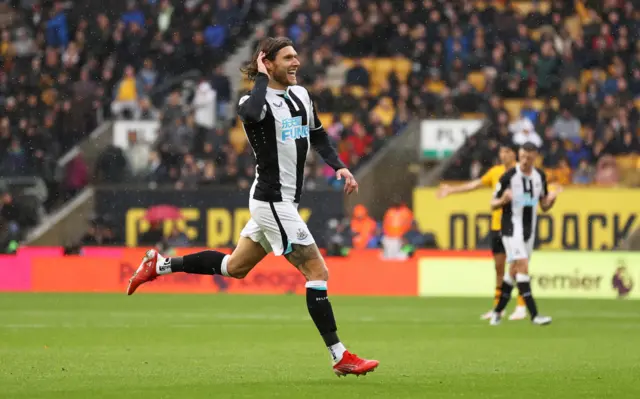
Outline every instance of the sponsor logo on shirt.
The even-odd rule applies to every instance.
[[[302,126],[302,119],[299,115],[298,117],[289,118],[282,120],[282,141],[295,140],[301,138],[307,138],[309,135],[309,126]]]

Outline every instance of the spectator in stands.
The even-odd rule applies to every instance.
[[[558,137],[565,139],[576,139],[580,138],[580,133],[581,127],[580,122],[577,118],[573,116],[568,108],[566,108],[561,111],[561,113],[556,119],[553,125],[553,128]]]
[[[139,108],[138,101],[144,95],[143,90],[144,86],[136,77],[134,68],[129,64],[125,69],[125,73],[122,79],[119,81],[114,90],[115,97],[111,107],[113,113],[117,116],[122,116],[124,111],[128,112],[128,117],[131,118],[138,113]]]
[[[592,166],[589,163],[587,159],[581,159],[579,165],[577,169],[573,174],[573,184],[580,185],[589,185],[593,183],[594,179],[594,175],[595,173]]]
[[[352,234],[352,246],[356,249],[361,249],[368,248],[370,241],[374,238],[377,228],[377,224],[375,220],[369,216],[368,211],[364,205],[359,204],[354,207],[350,226]]]
[[[522,145],[525,143],[530,142],[538,147],[542,147],[543,142],[538,133],[534,131],[534,125],[530,120],[525,118],[519,126],[519,130],[513,136],[513,143],[518,145]]]
[[[395,198],[391,206],[385,213],[383,221],[383,237],[382,241],[384,258],[389,259],[402,259],[406,258],[406,254],[402,250],[403,238],[410,229],[413,221],[413,215],[411,211],[399,198]]]
[[[206,133],[215,127],[216,119],[216,93],[209,82],[203,79],[202,79],[199,84],[192,102],[192,108],[194,111],[196,125],[200,135],[204,137]]]

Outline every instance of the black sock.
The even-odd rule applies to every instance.
[[[337,328],[330,301],[329,301],[326,288],[322,289],[318,289],[307,287],[306,292],[306,300],[309,313],[324,341],[327,347],[334,345],[340,342],[340,341],[337,335]]]
[[[500,313],[505,309],[508,303],[511,298],[511,294],[513,287],[511,283],[503,280],[502,285],[500,289],[501,290],[501,294],[497,304],[494,310],[495,312]]]
[[[222,274],[221,271],[222,262],[226,254],[216,251],[208,250],[184,256],[185,257],[175,257],[169,258],[170,266],[172,272],[184,272],[193,274],[216,275]]]
[[[528,275],[520,275],[516,278],[522,281],[517,282],[518,289],[525,302],[531,318],[532,320],[538,313],[537,306],[535,301],[532,295],[531,290],[530,280]]]

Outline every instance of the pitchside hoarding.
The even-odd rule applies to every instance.
[[[185,232],[193,246],[222,247],[232,247],[236,245],[241,231],[251,216],[248,207],[249,193],[245,191],[219,188],[188,190],[115,189],[98,188],[95,196],[96,214],[109,216],[116,226],[122,226],[123,244],[132,247],[137,246],[140,235],[147,231],[151,225],[144,219],[146,208],[157,205],[172,205],[180,208],[184,220],[176,222],[179,229]],[[326,241],[327,221],[332,218],[339,218],[344,215],[342,191],[308,191],[303,194],[299,210],[300,215],[307,223],[319,247],[325,246]],[[173,228],[173,221],[165,221],[163,228],[167,235]]]
[[[554,207],[548,212],[540,212],[538,217],[537,240],[540,249],[567,250],[606,251],[617,248],[623,239],[640,227],[640,190],[589,187],[585,188],[568,187],[559,196]],[[421,231],[434,233],[440,248],[452,250],[469,250],[481,248],[483,244],[487,246],[491,222],[491,213],[489,205],[492,195],[492,190],[482,190],[440,199],[436,198],[437,188],[419,188],[414,190],[414,215]]]
[[[621,298],[640,299],[640,253],[626,252],[546,252],[534,252],[529,268],[531,279],[532,293],[539,298],[567,298],[608,299]],[[488,258],[448,258],[440,257],[428,258],[419,259],[419,294],[423,296],[446,297],[487,297],[495,288],[495,274],[492,260]]]

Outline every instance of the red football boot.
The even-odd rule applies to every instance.
[[[352,353],[345,351],[341,360],[333,366],[334,373],[339,377],[345,376],[349,374],[352,374],[357,376],[364,375],[375,370],[379,366],[379,361],[363,359]]]
[[[159,255],[156,250],[150,249],[146,253],[140,265],[129,281],[129,284],[127,290],[127,295],[133,294],[138,287],[142,284],[153,280],[157,278],[158,274],[156,270],[156,265]]]

